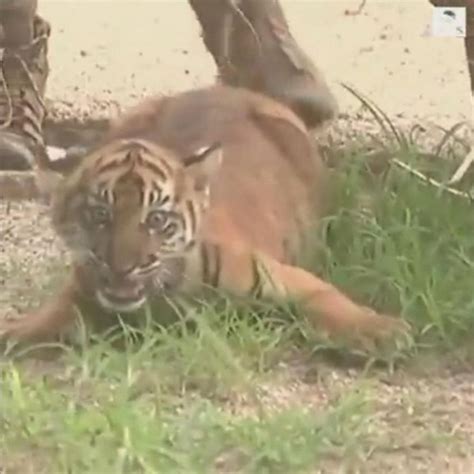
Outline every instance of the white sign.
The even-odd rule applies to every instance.
[[[431,36],[436,37],[466,37],[466,7],[434,7],[433,12],[431,26]]]

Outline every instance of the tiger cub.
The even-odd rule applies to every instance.
[[[323,165],[302,121],[286,107],[268,98],[249,91],[219,85],[166,97],[148,99],[117,119],[101,143],[58,183],[51,197],[52,226],[73,254],[73,268],[68,282],[45,305],[21,318],[0,322],[2,336],[19,340],[42,340],[55,337],[74,323],[77,308],[93,305],[97,311],[82,311],[83,317],[100,319],[110,313],[133,313],[155,298],[194,294],[209,286],[240,296],[248,295],[276,301],[289,298],[299,300],[306,318],[320,330],[334,336],[346,335],[370,342],[393,338],[407,327],[402,320],[379,314],[354,302],[333,286],[294,264],[296,255],[302,249],[311,224],[320,211],[325,180]]]

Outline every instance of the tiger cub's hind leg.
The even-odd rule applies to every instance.
[[[313,274],[295,266],[286,265],[264,255],[258,254],[242,248],[233,248],[224,244],[218,247],[219,262],[218,285],[223,288],[237,295],[259,294],[263,298],[277,301],[288,298],[300,302],[305,315],[311,325],[334,338],[343,338],[358,343],[362,343],[365,348],[371,348],[378,342],[384,343],[408,333],[409,327],[404,320],[380,314],[369,308],[359,305],[334,286],[324,281]]]
[[[398,337],[407,333],[409,329],[408,324],[402,319],[378,313],[372,309],[358,304],[333,285],[298,267],[276,264],[272,264],[272,270],[277,278],[283,283],[284,291],[290,298],[294,298],[300,301],[306,317],[311,325],[332,337],[362,343],[365,348],[373,348],[376,343],[384,344],[394,342]]]

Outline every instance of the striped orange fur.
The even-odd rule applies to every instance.
[[[268,98],[248,91],[218,86],[166,97],[148,99],[118,119],[102,142],[57,187],[52,198],[52,219],[54,227],[72,252],[75,265],[69,283],[40,309],[20,319],[3,323],[0,328],[4,335],[19,339],[41,339],[55,336],[74,321],[76,307],[85,300],[92,301],[100,311],[83,314],[97,319],[108,312],[134,312],[155,298],[194,293],[209,285],[239,296],[250,295],[276,301],[288,297],[300,300],[306,317],[317,327],[334,335],[344,334],[369,340],[391,338],[406,326],[401,320],[380,314],[356,303],[329,283],[295,265],[295,257],[304,246],[313,220],[320,214],[326,180],[323,165],[302,121],[286,107]]]

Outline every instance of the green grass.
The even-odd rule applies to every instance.
[[[359,438],[364,438],[368,404],[363,387],[332,403],[323,410],[311,410],[298,403],[274,411],[260,401],[256,388],[258,384],[270,379],[269,369],[279,357],[283,335],[280,330],[272,331],[257,322],[234,320],[231,313],[224,318],[208,309],[200,317],[210,318],[191,331],[177,334],[174,327],[144,334],[144,344],[127,337],[124,351],[113,350],[106,340],[97,341],[81,351],[66,349],[60,363],[46,362],[16,365],[12,362],[5,365],[1,372],[0,459],[6,459],[6,468],[16,466],[19,472],[50,473],[200,473],[223,472],[268,473],[303,472],[326,456],[348,459],[357,454]]]
[[[318,255],[318,267],[325,277],[340,287],[348,289],[353,296],[382,311],[401,315],[415,326],[419,345],[443,351],[457,347],[461,343],[471,343],[474,332],[474,298],[471,279],[474,261],[474,221],[472,214],[474,203],[427,184],[394,165],[389,165],[383,176],[372,176],[365,169],[366,159],[362,156],[347,156],[342,158],[346,165],[334,175],[336,181],[333,205],[340,210],[325,220],[322,230],[324,240],[327,244]],[[416,152],[404,153],[400,157],[405,162],[427,173],[439,175],[441,166],[432,161],[423,160]],[[450,177],[447,172],[443,179]]]
[[[104,377],[88,379],[86,384],[94,384],[91,393],[82,393],[75,378],[66,380],[70,385],[67,390],[54,389],[44,381],[25,382],[16,370],[11,368],[4,373],[1,425],[3,436],[1,447],[11,460],[18,453],[29,453],[33,459],[42,460],[36,467],[43,466],[44,472],[93,473],[153,473],[157,472],[196,473],[218,472],[230,468],[232,472],[294,472],[316,463],[323,454],[332,453],[343,454],[351,449],[351,441],[359,435],[362,419],[360,397],[346,400],[323,414],[306,413],[301,409],[288,409],[273,415],[264,415],[258,418],[250,416],[234,416],[223,411],[216,403],[198,396],[173,396],[151,386],[143,393],[130,378],[136,374],[129,365],[126,371],[115,371],[114,375],[119,379]]]
[[[0,467],[15,473],[206,473],[218,472],[249,473],[310,472],[325,462],[348,463],[371,450],[367,443],[373,414],[367,385],[355,385],[342,396],[311,410],[298,396],[274,410],[263,401],[260,391],[262,384],[269,383],[290,355],[311,353],[316,343],[300,336],[306,332],[300,323],[275,317],[269,321],[248,313],[245,318],[230,305],[224,311],[208,307],[198,308],[193,331],[180,322],[160,330],[147,328],[140,343],[129,334],[124,350],[115,350],[105,338],[88,343],[80,350],[66,348],[59,362],[6,362],[0,369]],[[409,355],[416,359],[418,351],[442,356],[473,344],[474,316],[472,273],[474,262],[474,222],[471,203],[427,185],[393,165],[377,177],[367,171],[364,153],[342,153],[332,189],[334,212],[323,221],[319,234],[315,236],[315,262],[306,262],[320,274],[358,300],[382,311],[401,315],[414,326],[416,343]],[[400,158],[429,173],[436,164],[424,162],[417,153],[405,151]],[[446,168],[436,167],[439,176]]]

